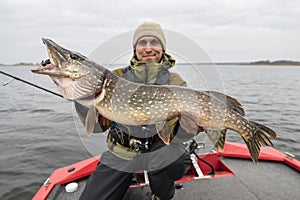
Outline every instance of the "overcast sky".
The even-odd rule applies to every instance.
[[[139,0],[121,0],[117,1],[109,0],[74,0],[70,1],[56,0],[0,0],[1,4],[0,11],[1,28],[0,35],[0,63],[12,64],[18,62],[39,62],[47,57],[44,45],[40,42],[42,37],[50,38],[62,45],[88,56],[101,44],[119,34],[133,30],[144,21],[153,21],[159,23],[164,28],[184,35],[192,40],[204,49],[212,61],[216,62],[235,61],[276,60],[281,59],[300,60],[300,0],[294,0],[200,0],[186,0],[182,1],[176,0],[151,0],[147,1]]]

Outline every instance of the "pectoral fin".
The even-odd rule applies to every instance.
[[[161,122],[161,123],[156,124],[156,128],[158,135],[164,143],[168,145],[170,142],[171,129],[170,128],[165,122]]]
[[[99,116],[98,112],[94,106],[91,106],[88,111],[85,122],[85,127],[88,135],[89,137],[94,129],[95,125],[98,121],[98,114]]]

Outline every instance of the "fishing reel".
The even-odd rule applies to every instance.
[[[205,148],[205,144],[201,142],[196,142],[195,138],[188,141],[189,142],[184,142],[184,145],[186,145],[187,150],[192,156],[192,154],[196,156],[196,158],[210,167],[211,170],[212,171],[207,174],[209,175],[213,175],[215,174],[215,170],[213,166],[202,158],[200,157],[199,156],[195,151],[198,149],[203,149]]]

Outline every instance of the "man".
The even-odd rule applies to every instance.
[[[149,182],[153,195],[160,199],[171,199],[174,195],[175,191],[174,186],[174,181],[181,178],[185,173],[187,167],[190,163],[189,155],[179,141],[167,145],[157,136],[155,125],[135,126],[128,126],[107,120],[100,115],[99,124],[103,131],[109,129],[107,140],[109,150],[101,155],[101,161],[96,169],[89,179],[80,199],[84,200],[97,199],[122,199],[131,183],[135,170],[148,170]],[[134,54],[128,67],[114,70],[113,72],[119,76],[131,81],[144,84],[156,84],[161,85],[168,84],[173,85],[186,86],[186,82],[178,74],[169,72],[170,68],[174,67],[175,61],[173,57],[166,53],[166,41],[164,33],[160,25],[152,22],[145,22],[136,29],[134,34],[133,41]],[[178,118],[174,118],[166,121],[166,123],[174,135],[179,131],[184,131],[179,127]],[[80,110],[80,105],[76,104],[77,110]]]

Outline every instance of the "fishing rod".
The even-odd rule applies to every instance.
[[[63,96],[59,94],[47,89],[32,83],[27,81],[20,78],[4,72],[0,70],[0,73],[12,78],[13,78],[13,79],[9,81],[4,83],[3,86],[5,86],[14,80],[20,81],[24,83],[32,86],[47,92],[60,97],[63,98]]]

